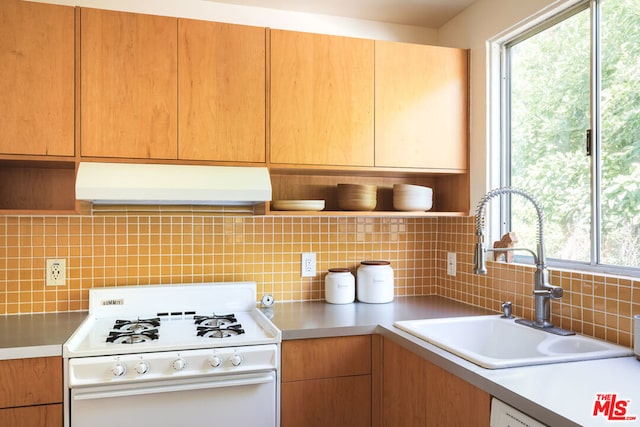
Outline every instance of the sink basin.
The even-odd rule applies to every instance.
[[[467,360],[489,369],[494,369],[521,366],[628,356],[633,354],[631,349],[596,339],[579,335],[561,336],[530,327],[518,324],[512,319],[503,319],[496,315],[477,316],[401,321],[394,323],[396,327]]]

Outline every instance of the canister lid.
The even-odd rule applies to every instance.
[[[347,273],[351,271],[347,268],[329,268],[328,270],[329,272],[338,273]]]
[[[390,265],[390,262],[388,261],[375,260],[371,260],[369,261],[362,261],[361,264],[363,265],[382,266]]]

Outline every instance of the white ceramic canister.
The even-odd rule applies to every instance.
[[[328,273],[325,278],[325,299],[328,303],[337,304],[345,304],[354,302],[355,298],[355,278],[347,268],[330,268]]]
[[[393,301],[394,295],[394,273],[389,261],[362,261],[357,271],[357,299],[362,302],[369,303],[387,303]]]

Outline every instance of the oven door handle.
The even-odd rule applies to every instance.
[[[152,386],[154,385],[143,386],[139,384],[137,388],[131,388],[107,391],[83,391],[80,389],[75,389],[73,396],[73,400],[92,400],[106,398],[122,397],[138,395],[196,390],[216,388],[245,386],[269,383],[275,381],[275,373],[264,373],[259,375],[253,375],[242,378],[237,378],[221,380],[215,380],[203,382],[182,382],[179,384]]]

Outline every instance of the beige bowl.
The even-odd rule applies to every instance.
[[[377,199],[361,199],[359,200],[355,199],[351,200],[347,200],[339,199],[338,204],[339,208],[343,210],[358,211],[369,211],[374,210],[377,204]]]
[[[375,194],[377,190],[377,185],[351,184],[337,184],[338,193],[356,193]]]
[[[377,202],[377,186],[373,185],[353,184],[337,184],[337,199],[339,208],[343,210],[364,211],[369,211],[375,209]]]

